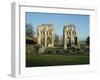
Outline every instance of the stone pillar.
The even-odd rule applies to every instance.
[[[71,31],[71,36],[70,34],[71,42],[71,46],[73,42],[73,31]]]
[[[37,41],[38,39],[37,43],[40,44],[41,44],[41,37],[38,36],[38,37]]]
[[[64,45],[64,49],[67,49],[67,37],[65,29],[64,28],[63,35],[64,35],[63,37],[64,41],[63,39]]]
[[[52,43],[51,43],[53,48],[54,45],[54,35],[53,37],[54,33],[52,29]]]
[[[47,47],[47,28],[45,28],[45,47]],[[46,26],[45,25],[45,27],[46,27]]]

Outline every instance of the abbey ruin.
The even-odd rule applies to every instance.
[[[64,49],[67,49],[67,46],[76,45],[77,45],[77,35],[75,29],[75,25],[69,24],[71,25],[65,25],[63,31],[63,39],[64,45]]]
[[[54,47],[54,32],[53,25],[51,24],[41,24],[43,25],[39,25],[37,29],[37,40],[38,44],[41,44],[45,46],[46,47]]]
[[[38,26],[37,29],[37,43],[40,44],[41,44],[45,47],[54,47],[54,28],[53,24],[42,24]],[[75,29],[75,25],[71,24],[69,25],[65,25],[63,29],[63,43],[64,49],[67,49],[67,47],[73,45],[77,45],[78,41],[78,39],[77,34]]]

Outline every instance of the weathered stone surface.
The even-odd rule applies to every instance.
[[[46,47],[53,47],[54,45],[54,33],[53,24],[41,24],[43,25],[39,25],[37,29],[37,40],[38,44],[41,44],[45,46]]]
[[[38,51],[39,54],[44,53],[45,49],[46,48],[42,45],[41,45]]]
[[[64,45],[64,49],[67,49],[67,46],[76,45],[78,44],[77,33],[76,35],[75,25],[69,24],[71,25],[65,25],[63,31],[63,37]]]

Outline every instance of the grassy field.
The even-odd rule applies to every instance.
[[[26,67],[30,67],[43,66],[50,66],[63,65],[74,65],[85,64],[89,64],[89,56],[87,55],[47,55],[43,54],[41,55],[26,55]]]

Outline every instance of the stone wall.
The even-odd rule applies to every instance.
[[[53,47],[54,45],[54,33],[53,24],[42,24],[38,26],[37,31],[37,40],[38,44],[41,44],[45,46],[46,47]]]
[[[64,49],[67,49],[68,46],[77,45],[78,37],[77,39],[77,34],[75,29],[75,25],[71,24],[69,25],[65,25],[63,31],[63,39],[64,45]]]

